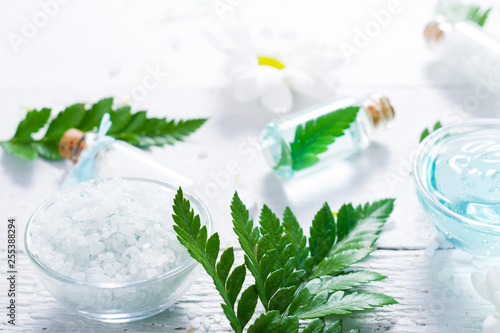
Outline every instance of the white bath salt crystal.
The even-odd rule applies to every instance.
[[[64,217],[66,218],[59,219],[56,223],[57,227],[62,228],[66,227],[64,226],[70,226],[72,224],[72,220],[68,217]]]
[[[130,270],[131,275],[133,275],[137,274],[138,270],[136,265],[132,264],[128,266],[129,268],[129,272]]]
[[[81,210],[76,212],[72,215],[72,219],[78,221],[83,221],[86,217],[87,213],[88,214],[87,210]],[[69,220],[68,226],[71,222],[71,221],[68,217],[67,219]]]
[[[141,221],[139,221],[135,223],[134,226],[137,231],[143,231],[145,228],[145,223]]]
[[[91,241],[88,246],[89,252],[92,256],[95,256],[103,252],[105,248],[105,244],[104,246],[101,242],[95,241]]]
[[[83,281],[85,278],[85,273],[81,272],[74,272],[70,274],[70,277],[74,279],[79,281]]]
[[[86,271],[90,274],[102,275],[104,272],[102,268],[98,267],[94,267],[90,268]]]
[[[57,200],[35,218],[30,231],[32,238],[32,252],[38,256],[43,263],[53,270],[75,280],[99,283],[138,281],[153,278],[176,267],[187,259],[189,255],[183,246],[179,244],[172,226],[173,222],[169,206],[175,194],[156,184],[115,178],[103,180],[94,180],[78,184],[56,194]],[[106,300],[115,303],[126,302],[125,297],[129,297],[129,301],[140,303],[153,296],[148,293],[124,293],[122,299],[116,299],[111,295],[102,295],[102,299],[81,294],[82,299],[87,297],[86,301],[99,304]]]
[[[201,320],[202,325],[206,331],[207,330],[210,328],[211,324],[210,320],[204,316],[203,316]]]
[[[94,241],[96,242],[100,240],[101,239],[101,235],[100,237],[99,233],[93,233],[91,234],[87,237],[89,241]],[[73,232],[71,230],[71,229],[68,229],[69,233]]]
[[[462,264],[468,264],[472,263],[473,259],[474,259],[474,255],[461,251],[460,251],[461,252],[460,254],[456,256],[455,261]]]
[[[158,275],[158,271],[155,269],[150,269],[146,270],[146,275],[148,279],[150,279]]]
[[[135,243],[137,240],[135,236],[136,235],[131,234],[133,235],[128,235],[127,238],[127,243],[130,245],[136,244]]]
[[[217,314],[213,316],[213,322],[216,323],[220,323],[221,319],[219,315]]]
[[[173,251],[169,249],[167,249],[164,256],[165,258],[165,262],[170,262],[168,263],[175,262],[176,257]]]
[[[194,319],[197,315],[198,314],[196,310],[192,309],[190,309],[189,311],[188,309],[187,316],[189,320],[190,320]]]
[[[133,235],[135,231],[135,227],[132,225],[121,225],[119,229],[121,233],[122,233],[127,236],[132,235]]]
[[[445,266],[440,272],[439,271],[437,276],[439,281],[444,282],[450,280],[452,277],[453,279],[453,271],[449,266]]]
[[[61,271],[63,270],[64,262],[56,261],[53,262],[48,266],[52,269],[56,271]]]
[[[69,265],[73,265],[75,262],[75,260],[73,256],[70,255],[66,257],[66,263],[71,264]]]
[[[106,252],[101,256],[103,256],[103,260],[109,263],[110,262],[114,259],[115,256],[113,252]]]
[[[133,246],[128,246],[130,247],[126,247],[128,248],[120,254],[120,257],[123,258],[128,258],[128,256],[131,251],[132,247],[135,247]]]
[[[66,255],[65,254],[57,253],[55,256],[54,261],[59,262],[63,262],[63,264],[66,258]]]
[[[433,256],[435,252],[438,248],[439,247],[439,243],[436,238],[432,238],[427,244],[424,251],[425,255],[429,257]]]
[[[200,318],[194,318],[190,323],[192,328],[196,329],[200,328],[201,324]]]
[[[155,258],[151,258],[149,262],[149,264],[153,267],[157,267],[162,265],[163,264],[163,260],[160,259],[162,258],[157,257]]]
[[[104,265],[104,273],[109,276],[113,276],[116,272],[116,270],[113,266],[113,265],[108,263]]]

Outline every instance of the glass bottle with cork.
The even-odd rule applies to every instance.
[[[500,97],[500,91],[496,86],[498,81],[500,81],[500,41],[487,34],[477,23],[470,21],[459,21],[453,22],[442,16],[438,16],[426,25],[424,32],[424,36],[428,46],[431,50],[438,54],[443,61],[452,68],[462,73],[469,79],[486,87],[490,94],[495,94]]]
[[[261,143],[266,160],[274,172],[279,178],[288,179],[314,171],[337,160],[346,158],[365,148],[369,145],[372,136],[379,128],[386,129],[396,114],[388,98],[379,94],[373,94],[367,98],[360,100],[353,97],[343,97],[328,101],[289,115],[277,121],[269,123],[264,129],[261,136]]]
[[[105,135],[111,124],[109,120],[109,114],[105,114],[102,121],[98,132],[84,132],[73,128],[66,131],[60,141],[59,146],[60,155],[64,158],[71,160],[75,164],[68,174],[63,182],[62,187],[67,187],[86,180],[95,178],[122,177],[138,177],[154,179],[178,186],[188,187],[193,181],[169,169],[150,158],[148,155],[141,150],[127,143]]]

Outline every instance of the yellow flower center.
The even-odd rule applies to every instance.
[[[279,70],[285,68],[285,65],[278,60],[273,58],[263,56],[259,56],[258,59],[259,65],[265,65],[273,67]]]

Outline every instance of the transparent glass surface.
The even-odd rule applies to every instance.
[[[34,254],[30,249],[34,235],[31,231],[32,227],[36,222],[39,214],[53,204],[56,197],[54,196],[44,202],[33,214],[28,222],[25,233],[25,245],[28,256],[34,264],[37,276],[46,289],[60,302],[72,310],[86,317],[106,322],[128,322],[143,319],[154,315],[166,309],[180,299],[183,295],[194,282],[199,272],[198,262],[191,258],[186,260],[171,270],[150,279],[139,281],[134,281],[122,283],[94,283],[73,279],[48,268],[41,258]],[[200,214],[201,224],[207,226],[207,233],[211,233],[212,225],[211,218],[205,206],[191,194],[184,192],[185,198],[189,199],[196,214]],[[164,188],[167,193],[173,197],[178,187],[157,181],[140,178],[124,178],[128,181],[153,183]]]
[[[342,136],[335,138],[335,141],[329,145],[326,151],[318,154],[319,161],[312,165],[303,169],[298,170],[294,169],[290,145],[294,140],[296,131],[298,126],[304,126],[307,122],[339,109],[362,104],[352,97],[344,97],[305,109],[305,110],[292,114],[278,121],[269,123],[264,129],[261,136],[261,143],[266,160],[276,175],[283,179],[288,179],[307,174],[337,160],[343,159],[367,147],[370,141],[369,139],[374,129],[373,121],[366,110],[362,106],[360,109],[355,120]]]
[[[483,256],[500,256],[500,120],[494,119],[482,119],[444,128],[433,133],[421,143],[419,150],[415,158],[413,174],[417,190],[417,195],[428,217],[436,226],[441,233],[454,245],[471,253]]]
[[[140,149],[120,140],[116,140],[111,146],[99,152],[96,158],[96,163],[95,178],[104,178],[120,176],[121,177],[137,177],[154,179],[177,186],[191,186],[193,181],[175,172],[163,165],[157,162]],[[91,146],[94,142],[96,138],[96,133],[85,133],[85,139],[86,145]]]
[[[489,92],[499,94],[498,89],[495,89],[495,83],[500,80],[500,41],[486,34],[477,24],[467,21],[452,23],[441,23],[440,26],[444,31],[444,37],[436,43],[433,43],[434,48],[441,56],[447,65],[460,71],[470,79],[485,86]]]

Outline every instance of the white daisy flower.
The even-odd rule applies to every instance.
[[[226,55],[226,70],[232,85],[233,96],[237,101],[244,103],[260,98],[263,105],[269,110],[276,113],[286,113],[293,107],[293,95],[291,91],[315,98],[322,98],[332,95],[333,88],[336,81],[333,73],[343,61],[338,51],[310,40],[301,39],[293,33],[286,33],[276,34],[268,30],[263,31],[259,34],[253,35],[241,24],[231,24],[227,25],[224,32],[216,35],[208,35],[209,41]]]
[[[472,283],[474,288],[479,295],[485,299],[493,304],[498,312],[500,313],[500,275],[496,268],[492,268],[487,272],[486,276],[480,273],[473,273],[471,277]],[[500,332],[500,315],[490,315],[484,320],[482,328],[482,333],[496,333]]]

